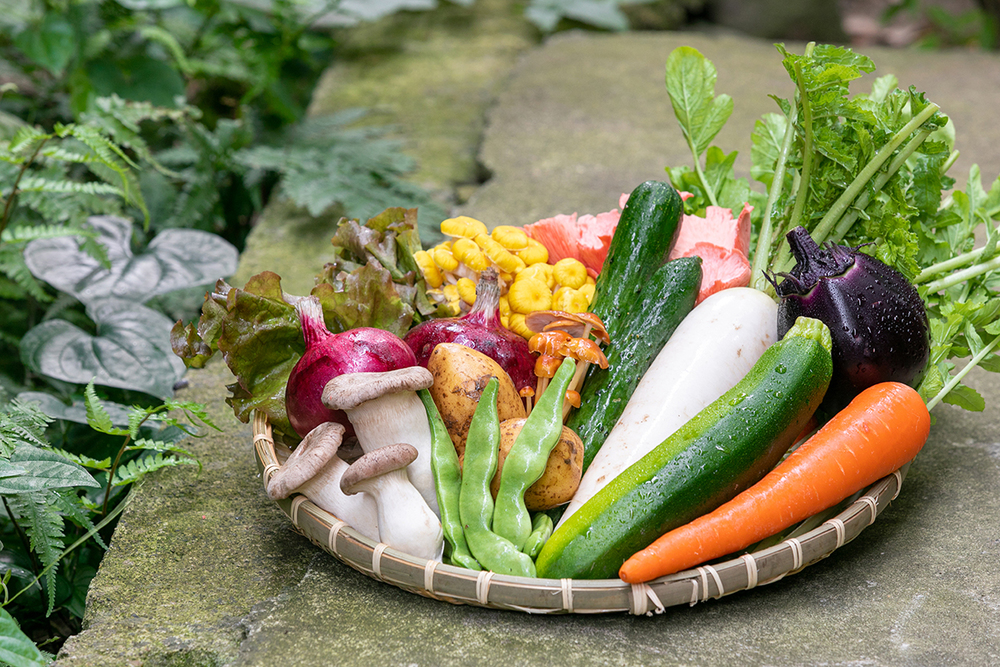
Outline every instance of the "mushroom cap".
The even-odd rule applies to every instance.
[[[355,488],[359,483],[386,473],[405,468],[417,458],[418,453],[415,447],[406,443],[397,443],[381,447],[365,454],[350,465],[341,478],[341,489],[347,496],[361,491]]]
[[[581,338],[587,333],[593,335],[599,340],[606,344],[610,343],[610,338],[602,321],[599,317],[590,312],[572,313],[563,311],[547,310],[530,312],[525,318],[525,326],[530,330],[537,333],[556,330],[565,331],[575,338]]]
[[[551,355],[543,354],[536,359],[534,370],[535,375],[540,378],[552,378],[555,374],[562,362],[562,358]]]
[[[603,369],[608,368],[609,363],[607,359],[596,342],[588,338],[574,338],[563,346],[562,353],[576,360],[598,365]]]
[[[412,366],[385,372],[366,372],[346,373],[332,378],[324,388],[322,395],[322,403],[331,410],[351,410],[368,401],[400,391],[413,391],[429,388],[433,383],[433,374],[422,366]]]
[[[530,337],[528,345],[529,351],[551,356],[560,356],[562,346],[573,338],[569,333],[559,330],[553,330],[536,333]]]
[[[318,425],[311,430],[293,451],[283,466],[271,475],[266,484],[268,496],[273,500],[286,498],[320,472],[323,468],[336,454],[342,442],[346,427],[336,422],[326,422]]]

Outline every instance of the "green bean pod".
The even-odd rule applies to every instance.
[[[481,566],[473,556],[466,541],[459,510],[459,504],[461,485],[461,471],[456,450],[441,416],[429,392],[425,389],[417,391],[427,412],[432,439],[431,454],[431,467],[446,547],[444,557],[451,564],[474,570],[482,570]]]
[[[565,358],[524,423],[504,461],[493,518],[493,531],[522,549],[532,530],[531,518],[524,500],[525,491],[543,475],[551,452],[560,439],[563,427],[562,410],[566,392],[574,374],[576,364],[572,358]]]
[[[533,559],[537,557],[545,543],[552,534],[554,527],[551,517],[544,513],[540,512],[534,516],[532,524],[532,531],[525,543],[523,548],[523,552]]]
[[[498,381],[495,377],[490,379],[482,393],[470,425],[464,458],[459,504],[460,515],[468,545],[474,556],[482,566],[497,573],[529,577],[535,577],[534,562],[511,542],[495,534],[490,528],[494,507],[490,484],[498,466],[500,431],[497,404]]]

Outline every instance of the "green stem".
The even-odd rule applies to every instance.
[[[3,234],[9,223],[14,202],[18,193],[18,186],[20,181],[30,166],[34,161],[41,149],[52,136],[47,136],[41,140],[29,159],[22,164],[12,186],[10,194],[6,200],[4,207],[2,218],[0,218],[0,237]]]
[[[712,206],[719,206],[715,194],[709,186],[706,178],[700,164],[700,158],[690,136],[685,131],[685,136],[690,150],[693,157],[694,167],[697,176]]]
[[[793,222],[800,219],[808,193],[809,177],[813,168],[814,156],[812,150],[813,137],[812,126],[812,112],[802,75],[801,64],[797,62],[795,66],[795,78],[803,113],[804,142],[803,147],[803,168],[794,174],[792,190],[796,192],[792,214],[786,218],[781,228],[774,236],[778,241],[778,249],[773,267],[781,267],[790,263],[790,248],[784,238],[788,230],[794,226]],[[786,137],[789,147],[794,134],[798,105],[792,104],[793,113],[790,117]],[[804,57],[812,56],[816,42],[809,42],[804,49]],[[770,294],[774,289],[769,286],[764,290]]]
[[[788,227],[794,228],[798,225],[808,197],[811,173],[813,169],[814,157],[812,148],[813,142],[813,129],[812,125],[813,117],[812,109],[801,71],[801,61],[796,61],[794,67],[802,111],[803,143],[803,161],[799,185]]]
[[[984,246],[926,267],[912,281],[913,284],[921,284],[929,281],[938,275],[950,272],[972,263],[978,262],[986,249]]]
[[[838,244],[848,233],[861,212],[865,209],[870,201],[872,194],[877,194],[931,133],[930,129],[924,129],[917,133],[899,152],[890,164],[886,171],[879,173],[874,182],[872,190],[863,192],[849,211],[846,212],[827,239]]]
[[[960,154],[960,152],[954,149],[950,154],[948,159],[944,162],[940,170],[942,175],[947,173],[950,169],[958,158]]]
[[[133,491],[130,491],[126,497],[114,510],[95,525],[91,529],[63,551],[50,565],[37,574],[34,580],[15,594],[8,600],[8,604],[18,597],[22,593],[30,588],[40,581],[43,576],[53,567],[64,559],[68,554],[88,540],[122,513],[133,497]]]
[[[118,452],[114,461],[108,472],[108,476],[102,510],[102,516],[107,516],[112,486],[112,482],[117,468],[132,439],[131,433],[126,436],[124,441]],[[133,432],[138,433],[142,426],[156,411],[147,414],[136,426]]]
[[[775,166],[765,211],[758,237],[751,272],[754,287],[759,290],[766,291],[769,286],[765,278],[765,271],[769,263],[771,247],[773,243],[773,219],[774,207],[783,187],[787,162],[794,136],[794,127],[796,110],[794,106],[787,118],[786,128],[781,147]]]
[[[956,386],[960,383],[962,379],[988,355],[993,351],[1000,342],[1000,336],[998,336],[977,353],[961,370],[956,373],[934,397],[927,402],[927,408],[929,412],[932,409]]]
[[[927,283],[924,287],[925,293],[936,293],[961,283],[982,274],[1000,268],[1000,255],[986,262],[977,264],[961,271],[957,271],[949,275],[934,281]]]

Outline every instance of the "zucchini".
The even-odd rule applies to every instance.
[[[643,374],[684,317],[694,306],[701,280],[700,258],[692,257],[664,262],[683,210],[683,202],[675,189],[663,182],[647,181],[633,190],[622,213],[596,286],[592,312],[602,319],[610,338],[605,354],[610,365],[606,370],[594,365],[589,369],[581,391],[581,407],[572,413],[566,424],[581,437],[584,448],[583,471],[587,468],[620,416]]]
[[[714,509],[765,475],[792,445],[824,397],[832,372],[830,329],[817,320],[802,317],[784,338],[767,349],[751,370],[741,381],[596,494],[552,534],[537,558],[538,576],[554,578],[614,578],[624,561],[664,533]]]

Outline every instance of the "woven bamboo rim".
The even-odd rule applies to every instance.
[[[446,602],[541,614],[628,612],[637,616],[664,612],[667,607],[701,602],[780,580],[824,558],[858,536],[898,494],[909,464],[871,485],[837,508],[840,512],[823,520],[818,516],[808,520],[783,541],[722,562],[716,562],[633,586],[618,579],[593,580],[528,578],[475,571],[417,558],[361,535],[344,522],[298,494],[276,502],[299,532],[325,551],[359,572],[407,591]],[[280,468],[270,423],[261,412],[253,413],[253,442],[256,461],[265,487],[272,474]]]

